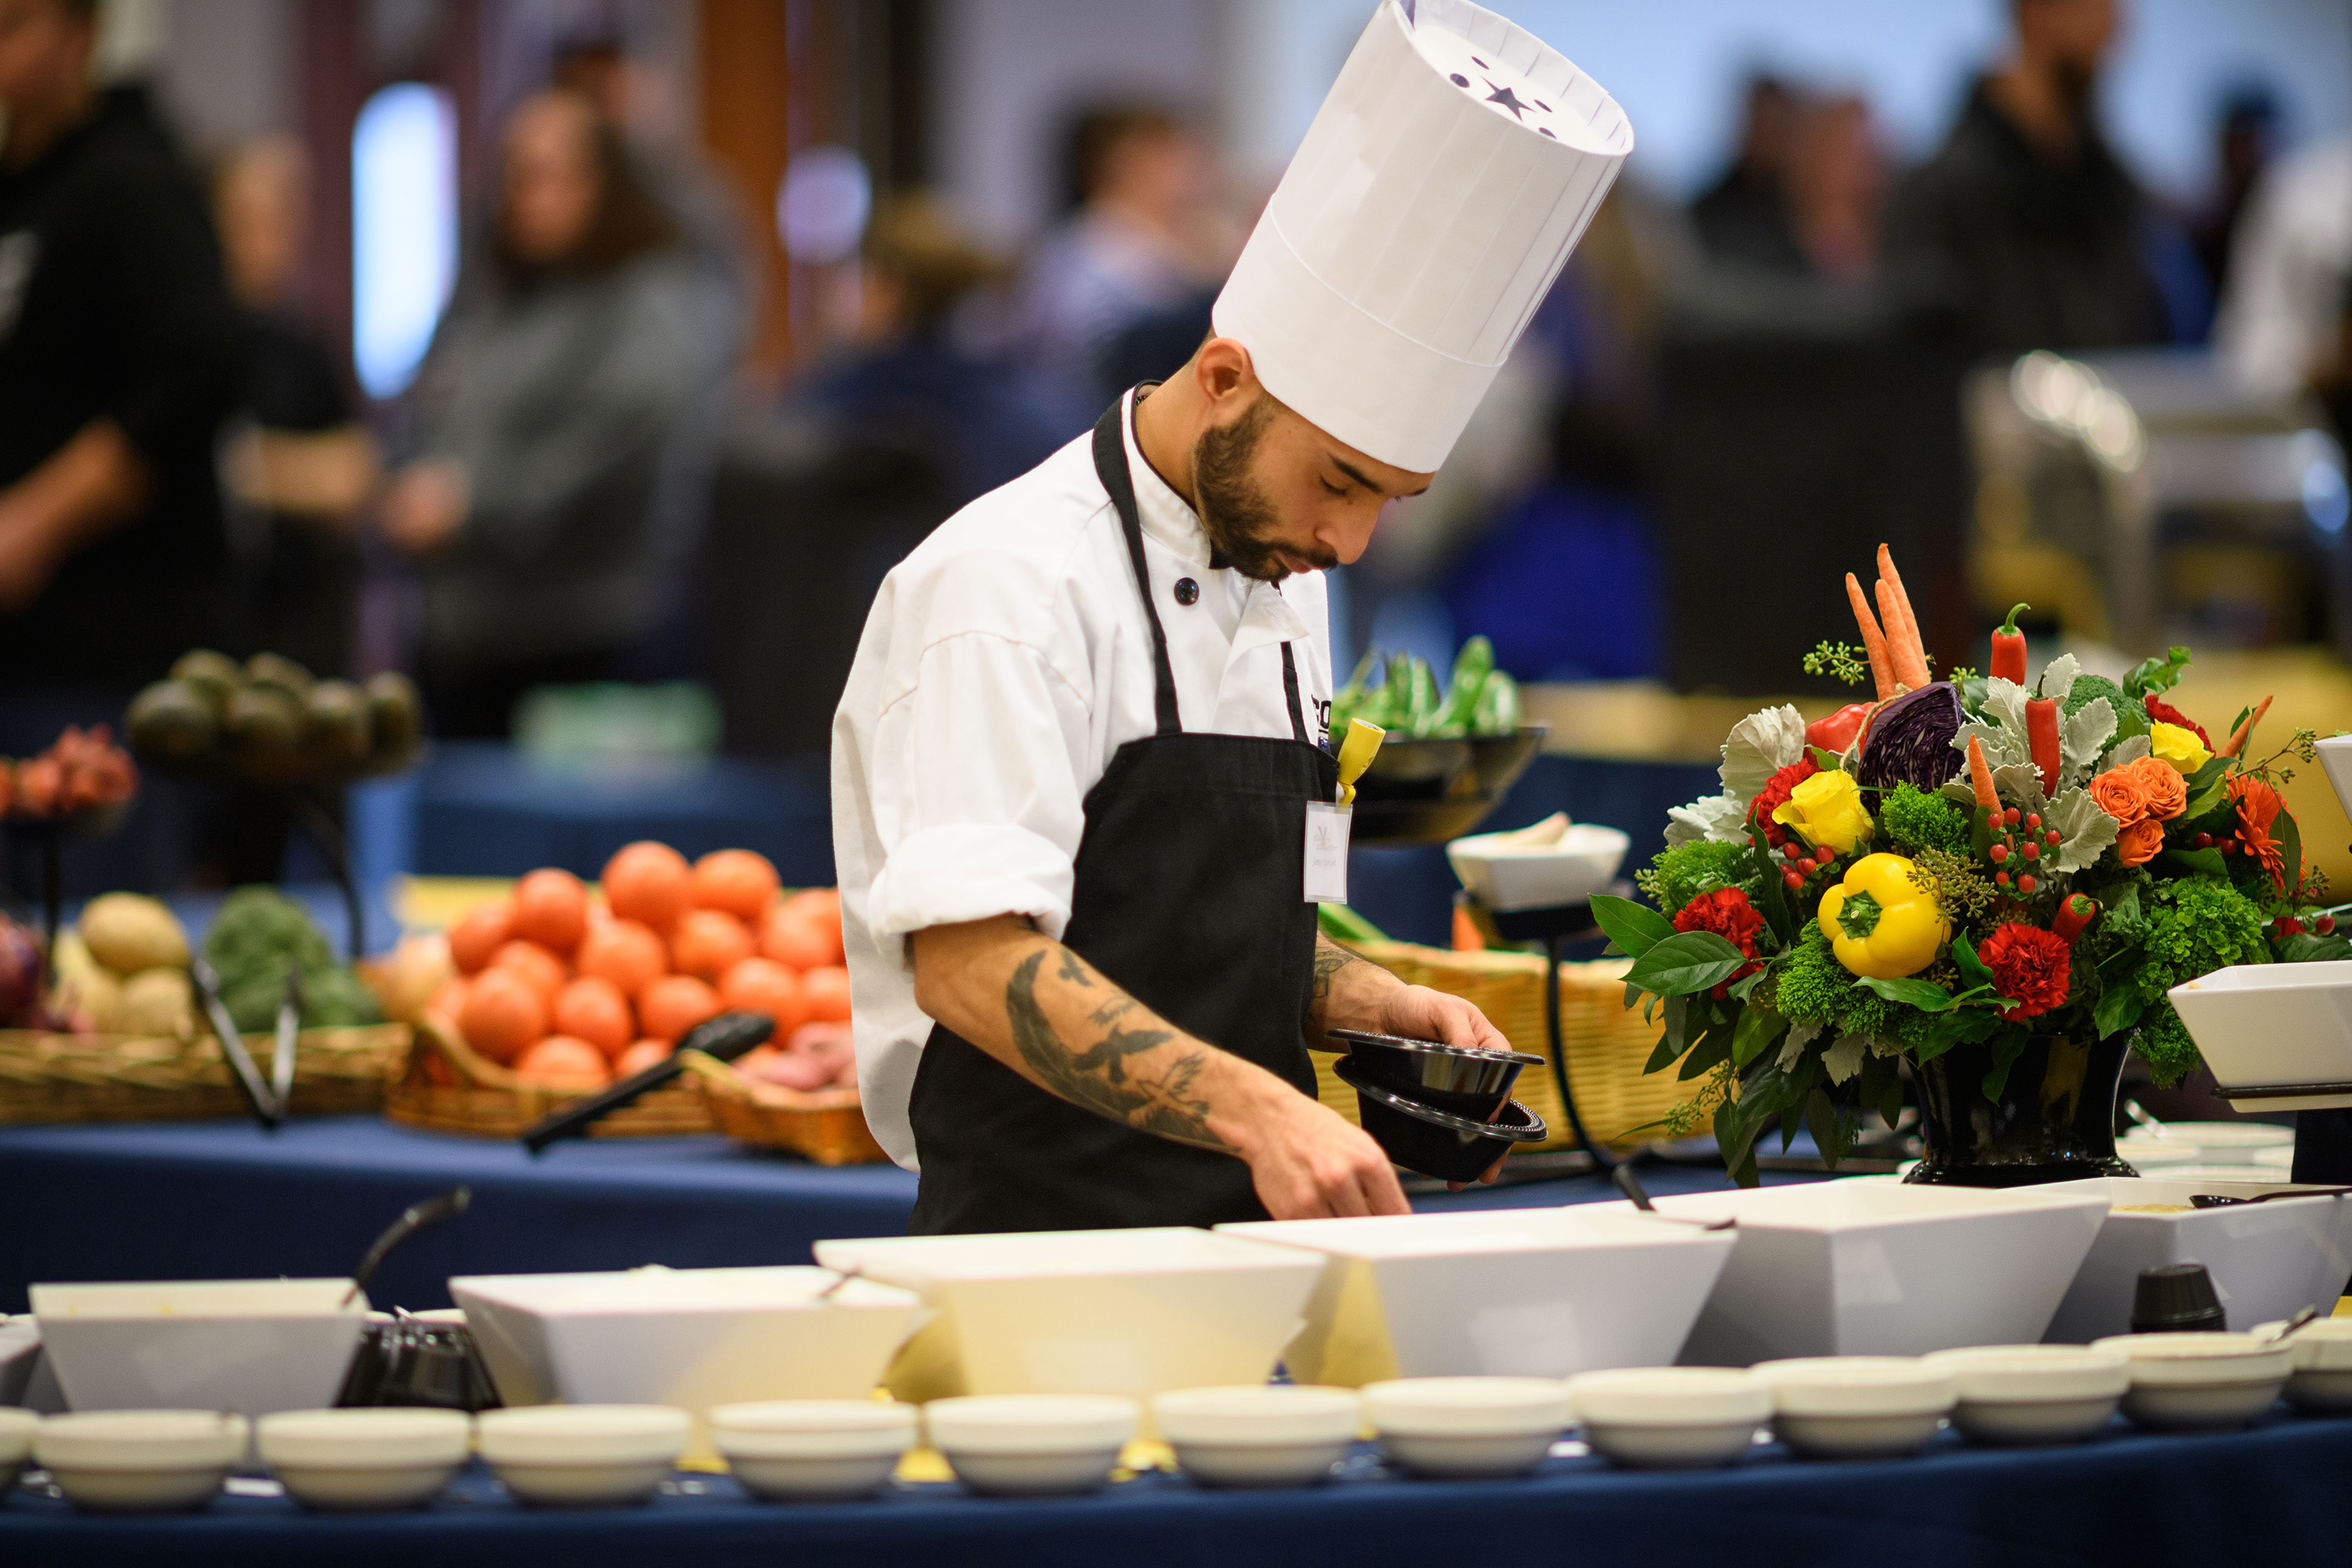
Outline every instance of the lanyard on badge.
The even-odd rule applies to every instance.
[[[1335,802],[1308,801],[1306,805],[1305,844],[1305,898],[1308,902],[1347,903],[1348,855],[1356,780],[1365,773],[1385,737],[1383,729],[1360,719],[1353,719],[1337,757],[1338,788]]]

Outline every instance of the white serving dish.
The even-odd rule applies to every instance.
[[[1950,1420],[1966,1436],[1992,1446],[2032,1446],[2079,1442],[2097,1433],[2112,1418],[2129,1383],[2128,1362],[2120,1352],[2060,1344],[1975,1347],[1936,1352],[1926,1359],[1951,1372],[1958,1397]]]
[[[368,1305],[348,1279],[288,1279],[32,1285],[30,1294],[46,1355],[71,1410],[193,1409],[235,1412],[250,1416],[283,1410],[320,1408],[333,1404],[367,1320]]]
[[[886,1381],[894,1395],[916,1402],[967,1394],[1077,1393],[1116,1394],[1140,1401],[1171,1389],[1265,1382],[1302,1322],[1302,1311],[1322,1272],[1322,1258],[1297,1249],[1184,1226],[1118,1230],[919,1237],[816,1242],[819,1262],[919,1292],[936,1315],[906,1346]]]
[[[2352,1106],[2352,960],[2229,966],[2172,988],[2167,994],[2217,1080],[2218,1092],[2239,1110],[2261,1113]],[[2316,1091],[2306,1094],[2240,1098],[2231,1090],[2308,1085]]]
[[[176,1512],[202,1506],[217,1493],[230,1470],[247,1453],[249,1423],[240,1415],[210,1411],[175,1410],[110,1410],[44,1416],[33,1436],[32,1456],[75,1506],[90,1511],[128,1513]]]
[[[448,1281],[504,1405],[517,1406],[551,1403],[674,1405],[696,1414],[720,1404],[751,1400],[866,1397],[926,1313],[916,1295],[887,1285],[852,1279],[825,1300],[820,1293],[840,1281],[835,1272],[809,1266],[457,1277]],[[707,1451],[698,1428],[697,1454]]]
[[[1736,1237],[1585,1204],[1570,1206],[1230,1225],[1219,1233],[1309,1249],[1327,1260],[1307,1310],[1307,1325],[1283,1356],[1293,1375],[1304,1382],[1353,1386],[1400,1377],[1500,1375],[1558,1377],[1600,1368],[1671,1363],[1732,1253]]]
[[[14,1486],[31,1452],[33,1438],[39,1418],[33,1411],[0,1405],[0,1499]]]
[[[310,1508],[331,1511],[396,1510],[420,1506],[443,1489],[467,1460],[472,1442],[472,1419],[463,1412],[425,1408],[351,1408],[274,1413],[257,1421],[254,1438],[260,1460],[297,1500]]]
[[[2335,1414],[2352,1410],[2352,1319],[2327,1318],[2306,1324],[2284,1342],[2291,1353],[2293,1367],[2284,1391],[2286,1399],[2299,1409],[2315,1413]],[[2285,1327],[2283,1321],[2256,1325],[2251,1331],[2256,1338],[2269,1338]]]
[[[918,1442],[920,1411],[913,1405],[868,1398],[745,1402],[714,1407],[705,1415],[711,1439],[738,1481],[753,1496],[771,1500],[845,1500],[870,1496],[887,1483],[904,1454]]]
[[[1344,1458],[1360,1426],[1360,1398],[1353,1389],[1314,1385],[1247,1385],[1174,1391],[1156,1395],[1150,1405],[1160,1437],[1171,1447],[1182,1469],[1204,1485],[1232,1487],[1284,1487],[1311,1484],[1328,1479]]]
[[[2129,1331],[2137,1277],[2146,1269],[2192,1261],[2207,1267],[2231,1327],[2286,1317],[2308,1305],[2330,1311],[2352,1270],[2352,1200],[2323,1196],[2174,1213],[2127,1212],[2140,1205],[2187,1205],[2194,1194],[2242,1196],[2295,1190],[2285,1181],[2219,1182],[2167,1170],[2161,1177],[2087,1179],[2038,1189],[2105,1196],[2112,1207],[2043,1336],[2051,1342],[2078,1344]]]
[[[14,1316],[0,1314],[0,1407],[26,1407],[36,1371],[43,1363],[42,1344],[37,1321],[29,1315]]]
[[[2315,749],[2331,784],[2347,814],[2352,816],[2352,734],[2323,738],[2316,741]]]
[[[1589,1372],[1568,1381],[1570,1411],[1590,1447],[1613,1462],[1632,1468],[1710,1468],[1737,1462],[1749,1450],[1756,1432],[1773,1414],[1770,1384],[1751,1372],[1727,1368],[1661,1366]]]
[[[1506,911],[1577,902],[1608,888],[1630,847],[1629,835],[1612,827],[1580,824],[1569,826],[1556,845],[1517,843],[1511,832],[1476,834],[1451,840],[1446,847],[1447,858],[1463,886],[1489,909]]]
[[[2291,1171],[2294,1162],[2294,1148],[2292,1142],[2282,1146],[2258,1148],[2252,1152],[2251,1160],[2253,1164],[2273,1171]]]
[[[1766,1360],[1842,1354],[1914,1355],[1962,1345],[2038,1341],[2096,1234],[2107,1204],[2103,1196],[2036,1188],[1999,1191],[1855,1179],[1661,1198],[1659,1211],[1692,1218],[1737,1218],[1737,1246],[1678,1359],[1688,1364],[1746,1365]]]
[[[1507,1478],[1525,1474],[1540,1463],[1570,1417],[1566,1383],[1550,1378],[1473,1376],[1402,1379],[1372,1384],[1362,1389],[1363,1413],[1388,1458],[1412,1473],[1441,1479]]]
[[[629,1506],[648,1500],[687,1449],[691,1426],[687,1411],[652,1405],[580,1405],[487,1410],[477,1418],[480,1456],[511,1493],[525,1503],[545,1507]]]
[[[2159,1431],[2220,1431],[2246,1426],[2266,1414],[2278,1400],[2294,1367],[2291,1346],[2273,1343],[2251,1333],[2198,1333],[2137,1334],[2112,1336],[2094,1342],[2093,1348],[2117,1350],[2129,1358],[2131,1384],[2121,1403],[2124,1413],[2138,1426]]]
[[[2198,1145],[2185,1142],[2137,1137],[2117,1139],[2116,1150],[2119,1156],[2131,1164],[2143,1175],[2156,1174],[2173,1167],[2203,1163]]]
[[[1123,1396],[1090,1394],[961,1395],[935,1401],[923,1407],[929,1444],[944,1456],[966,1487],[982,1494],[1013,1496],[1062,1495],[1095,1490],[1107,1481],[1124,1445],[1138,1433],[1141,1412],[1136,1401]]]
[[[1948,1368],[1918,1357],[1853,1355],[1784,1360],[1759,1364],[1754,1371],[1772,1387],[1774,1435],[1795,1453],[1807,1458],[1848,1460],[1884,1459],[1913,1455],[1931,1441],[1956,1402],[1956,1382]]]

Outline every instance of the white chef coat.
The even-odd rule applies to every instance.
[[[2213,338],[2220,358],[2240,384],[2260,395],[2292,396],[2301,391],[2309,376],[2337,372],[2337,330],[2347,282],[2352,280],[2352,139],[2340,139],[2303,151],[2273,166],[2262,177],[2232,246],[2228,289],[2216,320]]]
[[[871,610],[832,731],[833,825],[864,1112],[882,1148],[902,1166],[919,1168],[908,1112],[911,1087],[932,1022],[917,1007],[904,937],[926,927],[1019,913],[1058,939],[1069,918],[1084,799],[1122,743],[1156,732],[1151,637],[1118,515],[1095,471],[1090,432],[1030,472],[961,510],[886,577]],[[1292,645],[1308,737],[1327,741],[1332,685],[1325,580],[1313,573],[1269,584],[1211,564],[1211,546],[1196,515],[1146,462],[1134,443],[1131,394],[1124,415],[1126,446],[1150,575],[1185,730],[1286,739],[1293,734],[1282,666],[1282,644]],[[1178,596],[1185,581],[1198,589],[1190,605]]]

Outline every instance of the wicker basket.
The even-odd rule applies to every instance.
[[[680,1056],[720,1131],[740,1141],[761,1148],[786,1151],[827,1166],[879,1162],[887,1159],[866,1122],[856,1089],[802,1091],[754,1081],[729,1065],[701,1052],[689,1050]]]
[[[0,1029],[0,1124],[228,1119],[250,1114],[216,1042],[207,1035],[189,1042],[169,1037],[83,1035]],[[388,1081],[408,1053],[412,1035],[405,1024],[308,1029],[299,1036],[290,1110],[295,1115],[372,1112],[383,1105]],[[267,1076],[273,1046],[271,1036],[247,1036],[248,1048]]]
[[[1577,1106],[1585,1127],[1604,1147],[1624,1149],[1657,1134],[1636,1132],[1705,1092],[1705,1081],[1682,1082],[1670,1072],[1645,1074],[1643,1069],[1659,1037],[1660,1026],[1624,1006],[1624,980],[1630,959],[1560,964],[1560,1021],[1562,1044]],[[1550,1135],[1541,1142],[1517,1145],[1513,1152],[1538,1152],[1576,1148],[1554,1079],[1543,1016],[1543,957],[1511,952],[1455,952],[1401,942],[1373,942],[1349,945],[1405,981],[1461,996],[1474,1003],[1518,1050],[1546,1058],[1546,1065],[1525,1068],[1513,1093],[1545,1121]],[[1352,1121],[1357,1118],[1357,1094],[1331,1071],[1334,1058],[1316,1055],[1319,1100]]]
[[[594,1091],[555,1089],[530,1083],[472,1051],[458,1038],[428,1021],[416,1026],[415,1044],[403,1068],[385,1092],[383,1110],[388,1120],[405,1126],[495,1139],[514,1139],[549,1114]],[[589,1135],[601,1137],[703,1134],[716,1130],[700,1095],[688,1086],[658,1088],[592,1125]]]

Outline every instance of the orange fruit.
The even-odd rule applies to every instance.
[[[513,897],[513,935],[537,942],[557,953],[568,954],[576,947],[586,929],[588,896],[584,884],[570,872],[554,868],[544,868],[529,873],[517,883]]]
[[[671,957],[677,972],[713,982],[755,950],[751,930],[735,916],[714,910],[697,909],[681,915],[671,938]]]
[[[668,972],[668,957],[661,937],[638,921],[616,918],[592,925],[575,952],[575,965],[579,974],[609,980],[626,996],[635,996],[648,982]]]
[[[841,965],[845,961],[837,926],[827,927],[821,915],[807,907],[787,904],[772,910],[760,926],[760,952],[768,958],[799,970]]]
[[[551,1014],[552,1026],[557,1033],[588,1041],[610,1058],[616,1058],[637,1036],[628,999],[611,980],[592,976],[572,980],[557,996]]]
[[[764,856],[744,849],[721,849],[706,855],[694,864],[692,873],[692,901],[697,907],[722,910],[747,921],[756,920],[776,900],[781,880],[773,865]]]
[[[615,1079],[629,1078],[668,1058],[674,1049],[672,1043],[652,1038],[636,1040],[623,1051],[614,1064],[613,1072]]]
[[[807,1012],[799,975],[790,968],[766,957],[753,956],[742,959],[727,970],[719,986],[719,995],[726,1010],[763,1014],[773,1022],[773,1037],[781,1041],[801,1025]]]
[[[468,984],[457,1025],[466,1043],[478,1053],[502,1065],[510,1064],[546,1033],[546,1006],[538,989],[514,971],[494,966],[483,973]]]
[[[518,1076],[549,1087],[588,1089],[602,1088],[610,1081],[610,1073],[604,1054],[586,1041],[561,1035],[552,1035],[530,1047],[513,1065]]]
[[[646,1036],[674,1043],[698,1025],[715,1016],[724,1009],[716,992],[706,983],[690,975],[678,974],[659,977],[647,985],[637,1000],[641,1024]]]
[[[510,971],[530,983],[540,994],[542,1005],[550,1007],[571,976],[563,962],[549,950],[534,942],[519,938],[503,944],[493,955],[489,968]]]
[[[513,904],[509,899],[500,898],[475,906],[448,931],[448,941],[452,960],[461,973],[473,974],[487,966],[496,950],[512,936]]]
[[[807,1016],[812,1021],[845,1021],[851,1018],[851,987],[848,971],[844,967],[829,966],[809,970],[802,977],[803,994],[807,1004]]]
[[[467,980],[454,976],[438,987],[426,1004],[425,1016],[443,1021],[449,1027],[455,1027],[457,1019],[461,1012],[467,989]]]
[[[667,932],[691,903],[692,871],[684,857],[669,847],[653,841],[641,841],[626,846],[609,859],[602,873],[602,889],[607,904],[617,918],[637,921],[657,932]]]

